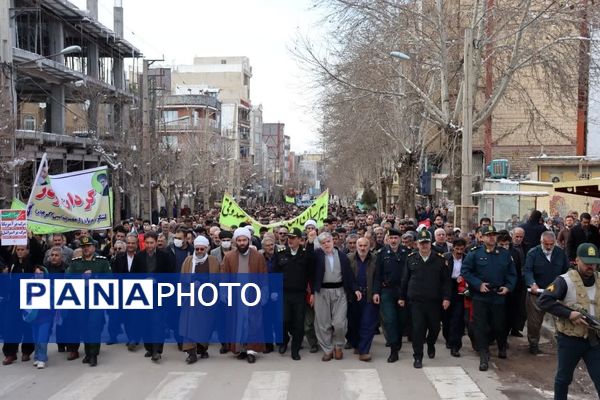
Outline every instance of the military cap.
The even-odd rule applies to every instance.
[[[490,226],[485,226],[481,227],[480,231],[482,235],[486,235],[497,234],[497,230],[496,229],[493,225],[488,225]]]
[[[95,245],[94,241],[89,237],[86,236],[80,239],[80,243],[81,247],[89,245]]]
[[[578,246],[576,254],[579,259],[583,262],[587,264],[600,264],[600,259],[598,249],[594,244],[590,243],[583,243]]]
[[[431,239],[431,234],[427,229],[423,229],[418,233],[417,240],[418,242],[422,242],[429,241],[431,242],[432,238]]]
[[[291,229],[287,234],[288,237],[300,237],[302,236],[302,232],[299,228],[295,227]]]
[[[388,236],[396,236],[400,237],[402,235],[400,231],[394,228],[390,228],[388,232]]]

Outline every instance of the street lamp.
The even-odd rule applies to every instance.
[[[14,66],[19,67],[27,64],[36,62],[45,59],[50,59],[56,56],[62,55],[66,55],[76,53],[78,53],[82,51],[81,47],[77,45],[73,45],[65,48],[60,51],[60,52],[46,56],[41,56],[35,59],[23,62]]]
[[[402,52],[398,51],[394,51],[390,52],[390,54],[391,57],[396,58],[402,60],[410,60],[410,56]]]

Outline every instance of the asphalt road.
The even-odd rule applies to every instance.
[[[212,345],[209,351],[211,357],[191,365],[184,364],[185,354],[177,351],[175,344],[166,344],[162,361],[156,364],[143,357],[144,351],[128,352],[123,344],[102,347],[98,366],[93,368],[81,363],[81,359],[73,361],[66,361],[66,355],[57,353],[55,344],[49,344],[49,361],[45,370],[36,370],[30,362],[24,363],[19,361],[12,365],[0,367],[0,399],[32,399],[72,400],[103,399],[113,400],[158,399],[180,400],[189,399],[218,399],[269,400],[300,399],[305,400],[332,399],[380,400],[393,399],[550,399],[552,394],[537,382],[529,381],[520,374],[510,374],[511,352],[518,351],[512,358],[521,364],[528,363],[519,339],[513,338],[508,361],[492,357],[492,366],[488,372],[478,372],[478,356],[471,350],[466,337],[461,358],[452,358],[442,342],[438,344],[436,359],[424,358],[424,369],[419,370],[412,368],[412,351],[410,343],[404,343],[399,362],[387,364],[388,349],[384,347],[382,335],[377,335],[372,352],[373,362],[360,362],[351,351],[345,350],[343,360],[326,362],[320,360],[321,354],[311,354],[303,349],[301,362],[291,360],[289,352],[284,356],[274,353],[260,356],[253,366],[230,355],[218,355],[218,345]],[[553,376],[554,366],[553,358],[538,364],[537,369],[547,368],[545,375]]]

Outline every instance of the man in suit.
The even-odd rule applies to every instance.
[[[166,273],[173,273],[174,269],[169,254],[156,248],[158,236],[156,232],[152,231],[147,231],[144,236],[144,242],[145,246],[144,250],[135,255],[130,272],[135,273],[149,274]],[[165,322],[164,316],[159,309],[155,309],[147,313],[142,313],[146,316],[140,326],[143,331],[142,337],[146,351],[145,356],[151,358],[151,361],[156,362],[160,360],[163,349]]]
[[[451,290],[450,307],[442,313],[443,336],[446,340],[447,346],[451,351],[452,357],[460,357],[460,350],[462,346],[462,337],[464,334],[465,325],[464,310],[464,296],[459,293],[459,284],[464,280],[461,274],[462,263],[465,257],[466,241],[462,238],[456,238],[452,244],[452,251],[444,255],[451,280]]]
[[[591,215],[588,213],[582,213],[580,217],[580,224],[574,226],[570,231],[566,246],[566,252],[569,260],[574,262],[578,246],[583,243],[591,243],[600,248],[600,236],[598,228],[591,224]]]
[[[526,298],[527,322],[527,333],[530,353],[534,355],[541,354],[538,344],[540,337],[540,330],[545,314],[536,304],[541,293],[547,287],[559,276],[567,272],[569,268],[569,261],[565,253],[560,247],[555,245],[556,241],[555,234],[550,231],[543,233],[539,244],[528,252],[526,259],[524,269],[524,274],[525,284],[530,288]]]

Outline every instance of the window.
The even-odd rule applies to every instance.
[[[223,59],[221,60],[221,64],[227,64],[227,60]]]
[[[178,112],[176,111],[163,111],[162,114],[162,118],[163,116],[164,123],[168,123],[176,121],[178,118]]]
[[[35,130],[36,128],[36,120],[34,116],[30,115],[26,115],[23,120],[23,128],[26,130]]]

